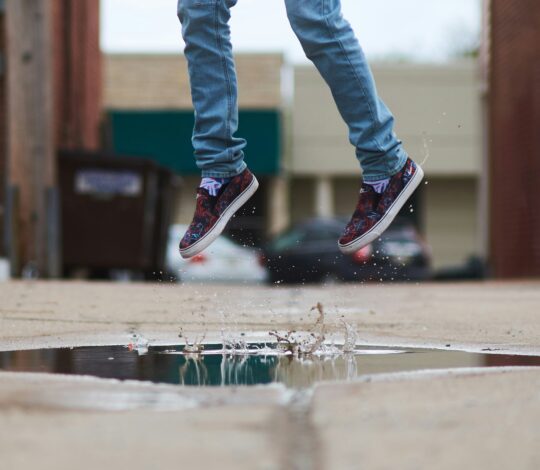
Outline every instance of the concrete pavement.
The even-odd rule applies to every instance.
[[[540,351],[540,282],[401,285],[350,285],[326,287],[280,288],[196,285],[156,284],[118,284],[67,282],[36,283],[14,282],[0,285],[0,350],[74,344],[112,344],[127,343],[132,332],[139,332],[153,341],[177,343],[180,329],[193,336],[205,332],[218,338],[221,329],[244,332],[310,327],[317,315],[309,309],[319,302],[324,306],[330,332],[342,329],[341,320],[345,320],[357,328],[362,344],[412,345],[446,347],[446,345],[477,350],[488,347],[527,352]]]
[[[132,469],[163,468],[167,466],[280,469],[439,468],[539,469],[540,371],[534,368],[504,369],[392,374],[361,377],[356,383],[322,384],[309,393],[294,393],[279,386],[245,389],[183,389],[179,387],[73,377],[0,373],[0,469],[86,469],[126,467]],[[339,333],[342,319],[356,326],[361,343],[401,346],[429,346],[473,350],[492,349],[540,355],[540,282],[506,283],[344,286],[323,288],[287,288],[69,283],[16,283],[0,284],[0,349],[127,343],[135,331],[154,342],[179,343],[178,332],[219,338],[221,330],[249,333],[309,328],[317,315],[309,309],[319,301],[324,307],[328,329]]]

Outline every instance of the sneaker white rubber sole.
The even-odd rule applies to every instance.
[[[191,258],[202,252],[216,240],[221,234],[234,214],[249,200],[257,190],[259,186],[258,180],[253,175],[253,179],[246,189],[230,204],[220,217],[212,229],[207,232],[204,236],[188,248],[179,250],[182,258],[187,259]]]
[[[398,214],[401,209],[423,180],[424,174],[423,170],[417,165],[417,170],[413,176],[396,199],[389,208],[384,216],[368,231],[360,237],[345,245],[338,243],[340,251],[345,254],[350,255],[355,253],[362,248],[368,245],[380,237],[387,229]]]

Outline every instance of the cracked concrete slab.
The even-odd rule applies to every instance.
[[[0,468],[23,470],[37,467],[56,470],[125,467],[136,470],[177,465],[209,468],[217,465],[222,469],[297,469],[412,468],[539,469],[540,370],[532,368],[446,371],[365,376],[353,383],[325,384],[310,392],[292,393],[278,386],[253,388],[205,389],[38,374],[0,373]],[[540,282],[401,285],[368,285],[295,288],[113,284],[69,282],[12,282],[0,285],[0,350],[62,346],[129,343],[134,332],[144,335],[154,343],[178,344],[180,327],[187,334],[219,339],[221,330],[254,333],[311,327],[316,316],[309,309],[318,302],[324,305],[328,331],[340,331],[344,319],[359,332],[359,342],[372,345],[421,346],[466,350],[499,349],[504,352],[540,354]]]
[[[265,470],[288,468],[289,453],[287,398],[290,394],[281,386],[242,388],[184,388],[167,385],[57,375],[0,373],[0,441],[1,469],[22,469],[38,468],[59,470],[68,469],[94,470],[98,468],[127,468],[137,470],[153,468],[210,468],[217,465],[223,469],[251,468]]]
[[[236,469],[243,468],[269,470],[285,468],[286,454],[281,431],[285,417],[280,408],[272,405],[238,405],[216,408],[163,412],[141,410],[121,413],[115,412],[53,412],[43,409],[0,408],[0,448],[2,468],[19,470],[37,468],[48,470],[78,469],[83,470],[122,468],[133,470],[146,470],[154,468],[207,468]]]
[[[320,468],[329,469],[375,468],[380,469],[427,469],[454,470],[458,468],[493,469],[540,469],[540,392],[540,369],[523,370],[507,369],[487,373],[476,370],[448,375],[437,373],[415,374],[400,374],[379,380],[346,385],[329,385],[318,387],[313,400],[311,416],[323,461]]]

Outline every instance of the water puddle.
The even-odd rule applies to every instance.
[[[297,355],[287,350],[285,340],[279,344],[245,344],[233,350],[221,344],[198,346],[195,354],[190,347],[162,347],[143,345],[95,347],[86,347],[0,352],[0,371],[34,372],[93,376],[103,378],[144,381],[191,386],[245,386],[275,383],[281,383],[291,388],[302,389],[322,381],[347,381],[369,374],[452,368],[508,366],[540,366],[540,357],[497,354],[466,353],[457,351],[388,349],[384,348],[352,348],[349,353]]]

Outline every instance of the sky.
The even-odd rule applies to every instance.
[[[352,25],[368,57],[377,60],[410,60],[420,62],[443,62],[452,57],[454,53],[474,43],[479,34],[481,19],[481,0],[342,0],[343,13]],[[102,29],[101,42],[104,52],[181,52],[183,47],[179,22],[176,16],[177,0],[101,0]],[[296,38],[290,28],[285,14],[284,0],[238,0],[238,4],[232,10],[231,28],[233,46],[236,52],[282,52],[293,62],[302,62],[306,60]]]

